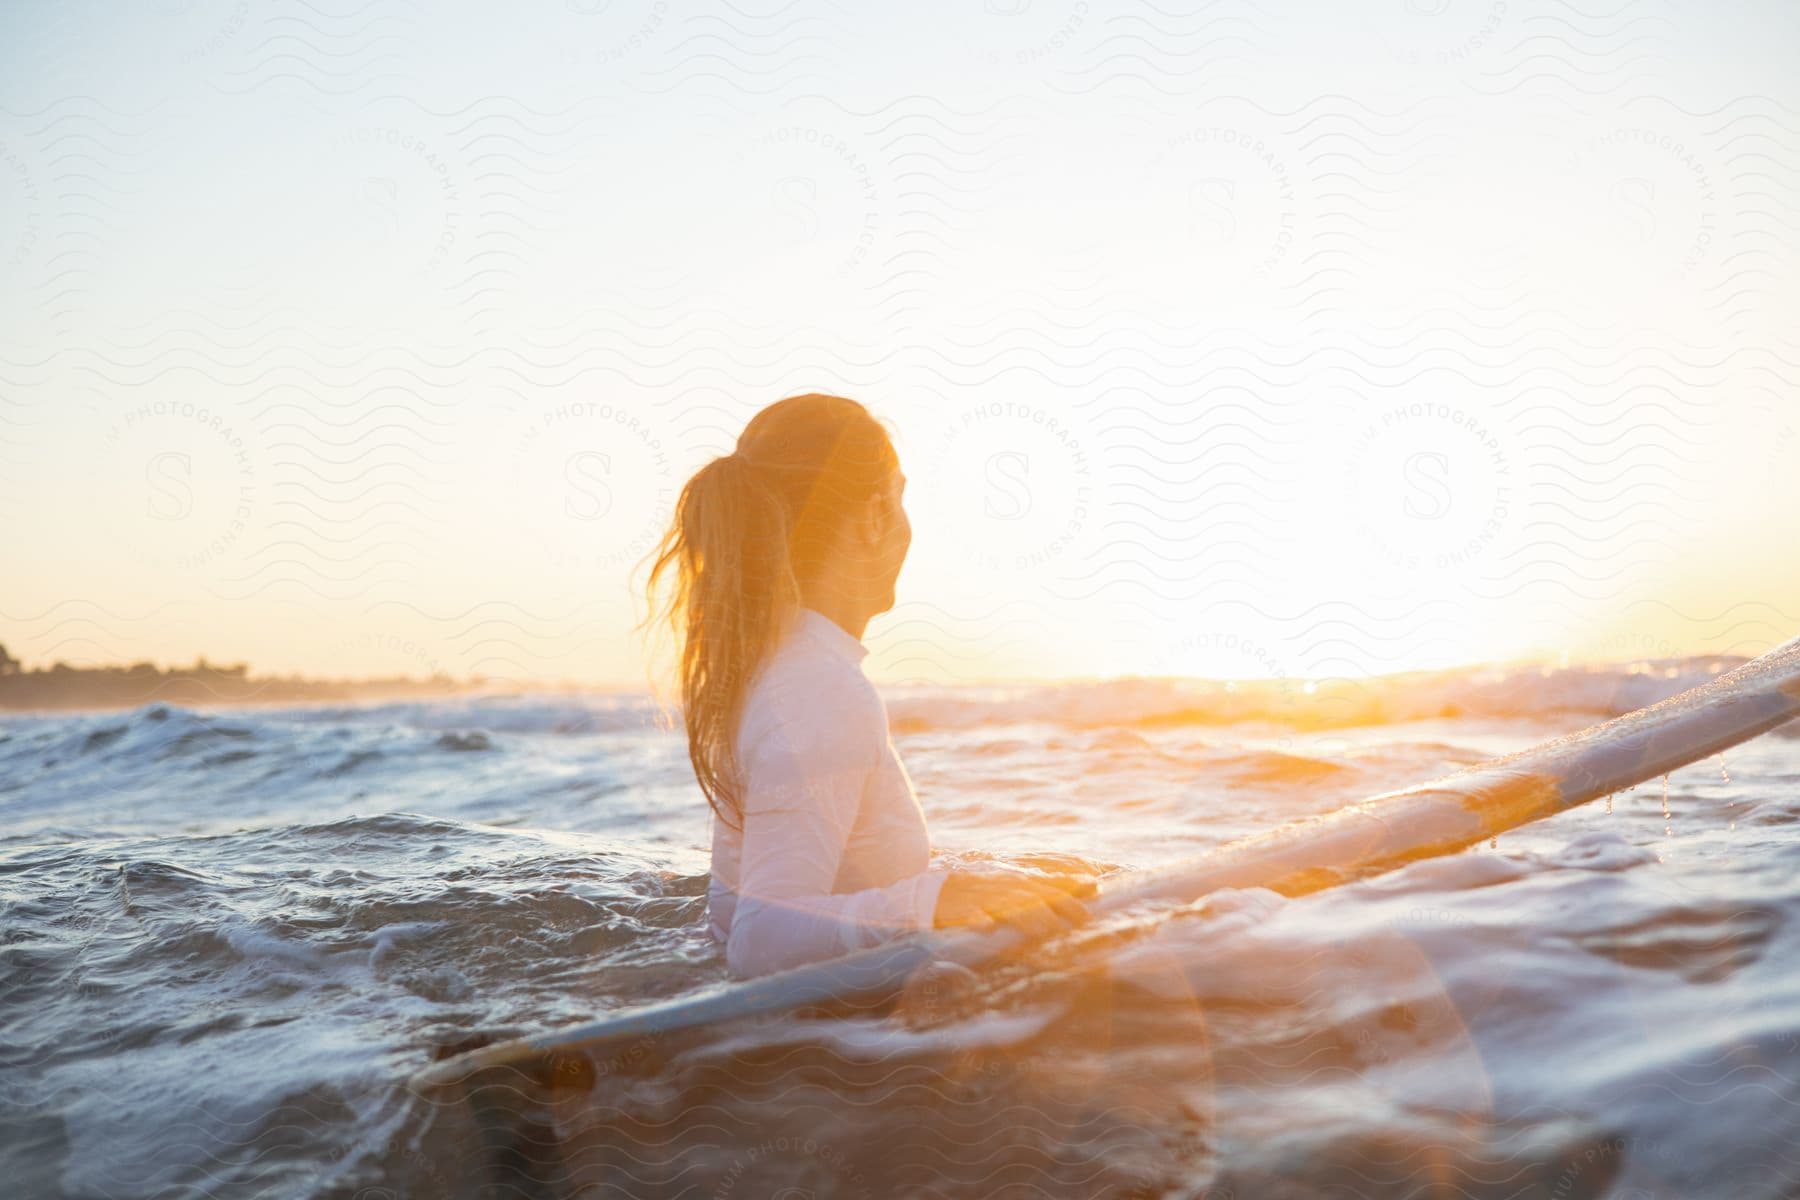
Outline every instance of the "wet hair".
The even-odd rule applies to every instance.
[[[842,520],[884,489],[900,464],[886,425],[858,402],[839,396],[813,393],[777,400],[754,415],[738,438],[735,451],[706,463],[681,489],[669,527],[645,561],[652,562],[646,589],[651,608],[644,625],[665,618],[678,641],[677,670],[689,755],[698,783],[714,811],[733,828],[741,828],[741,783],[734,745],[744,702],[757,669],[780,641],[802,604],[803,588],[826,565]],[[673,572],[673,586],[661,606],[656,599],[657,585]]]

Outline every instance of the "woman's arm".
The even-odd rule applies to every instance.
[[[744,749],[743,832],[736,905],[726,946],[728,966],[735,975],[756,975],[873,946],[909,931],[931,928],[945,872],[922,871],[888,886],[834,895],[832,891],[865,789],[885,750],[887,733],[876,697],[853,687],[832,685],[810,696]]]

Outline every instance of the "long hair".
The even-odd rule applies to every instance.
[[[730,826],[741,829],[742,797],[735,742],[744,703],[757,669],[784,636],[803,601],[803,588],[826,563],[834,537],[844,517],[880,491],[900,464],[886,426],[858,402],[840,396],[812,393],[780,400],[756,413],[738,438],[735,452],[709,461],[681,489],[669,527],[645,561],[653,561],[646,587],[650,610],[639,628],[664,616],[679,643],[677,672],[689,755],[698,783],[714,811]],[[663,605],[656,602],[657,586],[673,571],[673,586]]]

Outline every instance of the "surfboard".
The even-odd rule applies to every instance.
[[[1734,746],[1800,717],[1800,640],[1799,636],[1767,654],[1658,704],[1428,783],[1378,795],[1343,809],[1250,836],[1198,856],[1106,880],[1088,906],[1098,917],[1152,901],[1191,902],[1219,889],[1261,886],[1295,896],[1392,869],[1412,861],[1453,852],[1590,800],[1611,794]],[[621,1045],[729,1021],[826,1004],[875,1005],[894,998],[920,971],[942,962],[975,967],[1018,947],[1027,938],[1008,926],[988,932],[922,932],[850,955],[720,987],[697,996],[634,1008],[576,1026],[484,1046],[432,1064],[412,1076],[415,1089],[435,1089],[497,1066],[542,1069],[608,1052]]]

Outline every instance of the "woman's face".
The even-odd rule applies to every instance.
[[[909,551],[912,538],[912,528],[904,506],[905,474],[897,469],[889,476],[884,491],[878,495],[876,503],[877,559],[887,607],[891,607],[895,600],[894,591],[901,568]]]
[[[913,521],[905,513],[905,471],[895,471],[887,480],[886,506],[887,516],[887,556],[884,560],[893,562],[893,571],[886,580],[890,593],[900,576],[900,567],[904,566],[906,553],[913,548]]]

